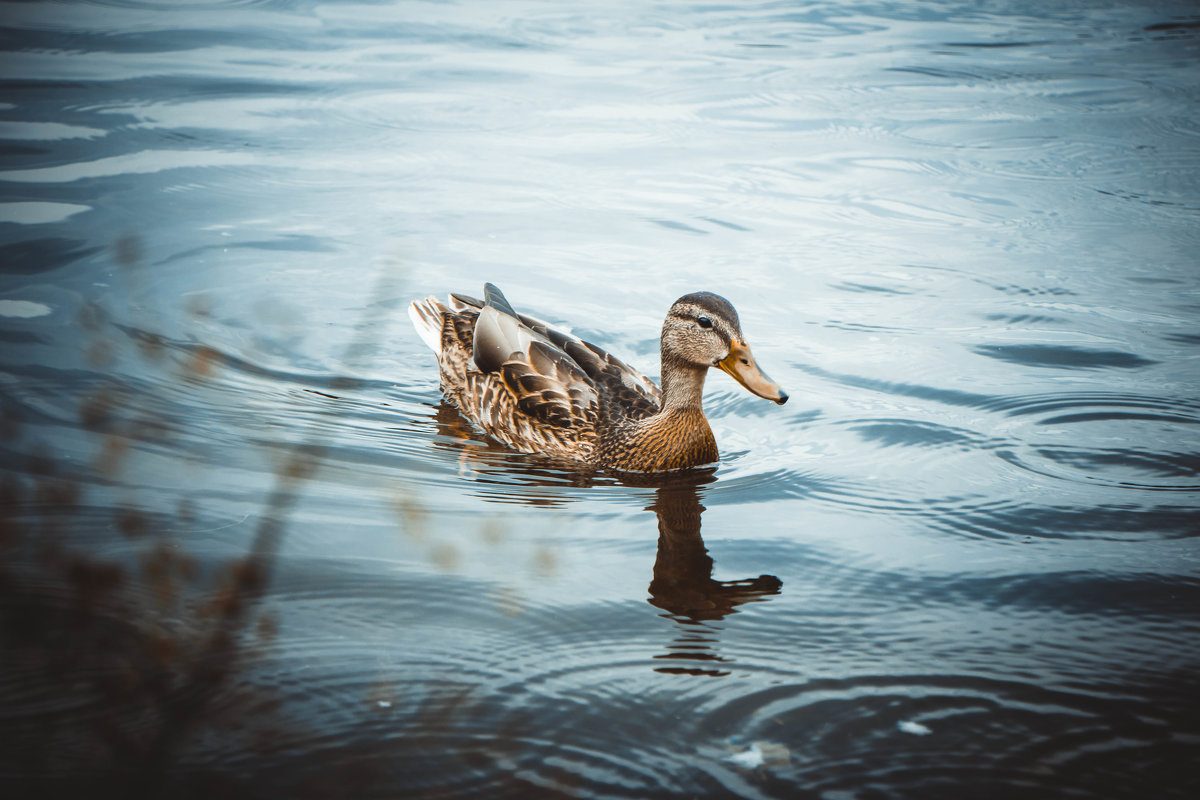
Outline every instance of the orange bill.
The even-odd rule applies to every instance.
[[[786,403],[788,395],[758,367],[748,345],[744,342],[734,341],[727,357],[717,362],[717,366],[727,373],[753,394],[780,404]]]

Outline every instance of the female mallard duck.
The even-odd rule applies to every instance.
[[[662,390],[635,370],[598,347],[556,329],[535,318],[516,312],[495,285],[485,284],[484,301],[453,293],[445,305],[433,297],[412,303],[409,312],[418,333],[437,355],[443,392],[474,422],[494,439],[516,450],[579,461],[595,468],[645,472],[672,470],[711,463],[718,459],[716,443],[702,409],[703,384],[709,367],[718,366],[754,394],[783,405],[788,395],[758,368],[740,329],[737,312],[727,300],[708,291],[685,295],[673,304],[662,326],[661,347]]]

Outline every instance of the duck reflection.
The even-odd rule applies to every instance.
[[[718,622],[745,603],[762,600],[781,591],[782,582],[773,575],[729,581],[715,580],[712,575],[714,565],[701,536],[701,515],[704,509],[699,500],[699,487],[715,479],[711,469],[672,477],[656,489],[656,500],[646,509],[656,512],[659,532],[658,549],[649,590],[651,604],[665,611],[682,629],[665,654],[655,657],[673,664],[657,667],[656,672],[713,675],[728,675],[728,670],[717,666],[727,660],[717,651]]]
[[[655,670],[664,673],[721,676],[730,672],[720,665],[732,661],[718,653],[719,622],[745,603],[764,600],[780,593],[782,582],[772,574],[726,582],[712,578],[714,563],[701,537],[701,515],[705,509],[699,500],[704,486],[716,480],[713,467],[661,474],[620,474],[579,471],[577,465],[564,465],[511,452],[479,435],[449,403],[441,402],[434,418],[441,438],[434,446],[457,451],[460,475],[489,486],[496,500],[542,506],[571,502],[557,488],[605,483],[655,489],[655,501],[645,508],[657,516],[659,536],[648,602],[667,613],[661,615],[679,624],[673,641],[656,660],[665,662]]]

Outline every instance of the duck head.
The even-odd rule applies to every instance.
[[[741,330],[737,312],[727,300],[711,292],[697,292],[680,297],[672,306],[664,322],[661,341],[662,365],[664,376],[673,368],[687,367],[692,369],[718,367],[755,395],[783,405],[789,396],[759,368]]]

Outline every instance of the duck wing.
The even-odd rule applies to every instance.
[[[594,423],[597,402],[600,396],[622,416],[638,419],[657,413],[661,404],[661,393],[658,387],[636,370],[598,346],[560,330],[539,319],[515,311],[497,287],[489,283],[485,287],[485,300],[481,302],[465,295],[452,295],[451,300],[479,310],[475,326],[472,355],[480,371],[498,373],[517,397],[520,410],[557,425],[568,425],[585,420]]]
[[[594,426],[598,417],[599,399],[595,384],[578,364],[544,335],[521,320],[498,288],[488,283],[485,288],[485,301],[479,305],[472,339],[472,360],[481,373],[498,377],[510,394],[518,409],[527,415],[557,428],[574,429]],[[472,306],[479,301],[460,295],[451,298]]]

